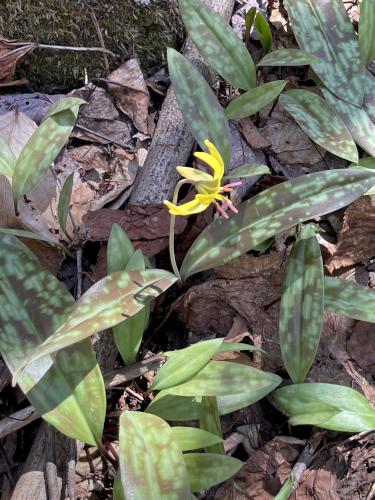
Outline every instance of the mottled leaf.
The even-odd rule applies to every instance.
[[[288,260],[285,275],[280,307],[280,317],[279,326],[280,346],[284,364],[290,377],[295,384],[303,382],[314,360],[319,343],[323,323],[324,301],[324,270],[320,247],[315,235],[315,231],[313,225],[304,225],[300,232]]]
[[[55,277],[43,268],[31,251],[15,238],[8,235],[0,235],[0,349],[3,357],[12,373],[16,372],[26,356],[33,352],[45,339],[64,322],[74,307],[74,299]],[[81,440],[92,445],[98,445],[101,441],[106,408],[105,390],[101,373],[96,361],[96,357],[89,340],[84,340],[71,348],[62,350],[55,357],[45,356],[30,364],[20,375],[18,381],[21,388],[38,412],[52,425],[72,438]]]
[[[58,219],[60,226],[61,230],[66,234],[66,225],[70,207],[71,196],[72,192],[73,184],[74,173],[71,173],[66,179],[62,188],[59,199],[58,208]]]
[[[293,493],[294,489],[295,481],[294,476],[292,473],[287,480],[284,483],[282,487],[277,494],[273,499],[274,500],[288,500],[289,496]]]
[[[373,157],[361,157],[358,162],[361,167],[365,168],[374,169],[375,171],[375,158]],[[351,167],[355,167],[357,165],[353,164],[349,166]]]
[[[305,383],[283,387],[275,391],[272,396],[280,410],[287,414],[291,425],[315,425],[329,430],[358,433],[375,429],[375,412],[365,397],[358,392],[348,387],[338,385],[321,383]]]
[[[226,109],[225,113],[228,119],[238,119],[248,117],[256,113],[276,99],[284,88],[287,82],[286,80],[277,80],[275,81],[266,83],[255,88],[243,94],[230,103]]]
[[[210,445],[204,445],[205,452],[210,453],[214,453],[225,454],[224,445],[222,441],[222,431],[221,427],[219,411],[217,402],[217,398],[213,396],[203,396],[201,401],[200,412],[200,421],[199,419],[200,428],[221,439],[220,442],[214,443]]]
[[[224,339],[220,338],[197,343],[186,348],[175,351],[166,352],[165,354],[168,359],[166,363],[161,367],[153,381],[152,390],[162,390],[182,383],[196,375],[209,361],[213,355],[217,352]]]
[[[13,174],[14,168],[16,162],[16,158],[9,146],[1,136],[0,139],[0,174],[11,178]]]
[[[57,246],[63,248],[61,249],[66,249],[63,245],[56,241],[51,239],[49,239],[37,233],[31,232],[31,231],[15,229],[7,228],[0,228],[0,233],[6,234],[22,238],[32,239],[36,240],[43,241],[53,246]]]
[[[191,427],[173,427],[172,429],[174,438],[178,444],[179,448],[183,451],[188,451],[203,448],[217,444],[222,442],[222,438],[205,430]]]
[[[330,312],[342,315],[354,319],[368,322],[375,323],[375,291],[368,287],[358,284],[354,282],[338,278],[325,277],[325,309]]]
[[[114,273],[97,282],[78,300],[66,321],[42,344],[30,355],[24,359],[18,370],[42,356],[72,345],[100,331],[110,328],[119,323],[126,317],[130,317],[172,285],[177,280],[174,275],[166,271],[154,269],[156,270],[149,270]]]
[[[353,162],[358,162],[358,151],[351,135],[344,122],[336,112],[334,107],[329,106],[322,98],[314,93],[300,89],[296,89],[285,92],[280,98],[280,102],[283,107],[297,122],[306,134],[318,144],[335,155],[346,159]]]
[[[319,62],[319,58],[313,55],[302,50],[296,49],[280,49],[270,53],[265,56],[259,61],[257,65],[258,67],[265,66],[296,66],[309,65],[315,62]]]
[[[77,118],[79,107],[82,102],[82,99],[70,98],[68,108],[54,114],[48,118],[37,128],[24,147],[19,156],[14,168],[12,183],[13,196],[16,203],[21,196],[32,190],[51,165],[54,160],[68,139]]]
[[[266,54],[271,51],[272,45],[272,33],[269,25],[265,17],[262,12],[258,11],[255,17],[254,24],[255,28],[264,51]]]
[[[373,35],[375,28],[375,4],[374,0],[362,0],[360,7],[360,13],[358,35],[359,46],[364,64],[367,66],[375,57],[375,39]]]
[[[223,109],[220,105],[215,95],[204,78],[194,66],[184,57],[176,51],[170,48],[168,50],[168,65],[175,95],[185,121],[202,149],[207,150],[204,141],[208,139],[218,148],[224,160],[225,165],[229,165],[231,156],[231,136],[228,122]]]
[[[243,364],[223,361],[210,361],[192,378],[186,382],[169,388],[165,392],[176,395],[185,396],[219,396],[232,395],[244,393],[251,393],[257,396],[261,392],[264,396],[280,384],[281,380],[277,375],[259,370]]]
[[[257,352],[261,352],[265,355],[267,355],[267,353],[263,350],[252,345],[244,344],[245,343],[231,342],[226,342],[226,341],[222,343],[217,351],[217,353],[233,352],[246,351]]]
[[[243,89],[248,90],[256,86],[256,77],[255,66],[249,53],[242,41],[229,25],[225,22],[221,16],[198,0],[179,0],[180,13],[185,26],[191,38],[206,61],[210,65],[233,86]]]
[[[184,457],[172,430],[166,422],[156,416],[146,413],[125,411],[121,414],[120,421],[119,444],[119,456],[121,480],[125,499],[179,500],[190,498],[190,490],[187,469],[184,462]]]
[[[87,104],[87,101],[79,98],[73,97],[68,97],[59,100],[54,103],[49,107],[47,112],[44,116],[42,122],[46,121],[50,117],[64,111],[75,108],[75,107]]]
[[[244,41],[247,47],[248,43],[249,45],[249,40],[252,26],[253,26],[254,21],[257,10],[257,8],[255,7],[251,7],[248,11],[245,16],[245,26]]]
[[[228,219],[217,219],[204,229],[195,241],[185,257],[180,272],[184,279],[191,275],[223,264],[247,252],[271,237],[294,226],[303,221],[335,211],[349,204],[366,192],[375,184],[375,174],[368,170],[346,169],[338,169],[309,174],[275,186],[264,191],[238,206],[238,214]]]
[[[337,98],[337,97],[326,89],[321,90],[325,98],[329,105],[334,108],[340,115],[343,121],[357,144],[368,153],[371,155],[375,155],[375,125],[364,108],[355,106]],[[360,160],[353,160],[356,164]]]
[[[230,171],[225,177],[225,179],[229,179],[244,178],[261,175],[267,174],[271,173],[269,167],[265,165],[244,164]]]
[[[125,270],[130,258],[134,254],[135,250],[131,242],[131,241],[121,227],[117,224],[113,224],[111,230],[108,242],[107,251],[107,273],[110,274],[116,272]]]
[[[193,492],[198,492],[207,489],[228,479],[238,472],[244,464],[244,463],[235,458],[220,454],[210,453],[189,453],[184,455],[185,462],[187,469],[190,482],[190,487]]]
[[[342,0],[287,0],[288,13],[291,21],[294,34],[301,49],[319,57],[319,61],[315,62],[311,65],[313,70],[326,87],[337,96],[346,101],[358,106],[362,105],[364,89],[364,70],[360,55],[359,45],[351,23],[346,13]]]

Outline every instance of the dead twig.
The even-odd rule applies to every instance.
[[[107,54],[107,50],[105,46],[103,35],[101,30],[96,16],[94,11],[90,8],[90,16],[91,18],[98,35],[100,46],[102,47],[103,51],[103,56],[104,66],[107,73],[109,73],[109,64]]]
[[[117,55],[107,49],[100,47],[77,47],[69,46],[53,45],[36,43],[24,42],[15,42],[11,41],[9,45],[16,47],[21,47],[27,45],[33,46],[33,49],[45,49],[60,50],[64,50],[76,52],[100,52],[112,55],[112,56],[116,57]]]
[[[149,372],[157,370],[161,365],[165,359],[163,355],[157,354],[124,368],[122,368],[113,370],[104,375],[105,384],[107,388],[112,388],[134,379]]]

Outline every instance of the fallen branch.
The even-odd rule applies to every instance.
[[[160,367],[163,362],[165,358],[161,354],[157,354],[141,361],[124,368],[113,370],[104,375],[105,384],[108,389],[122,384],[130,381],[140,376],[152,371],[156,370]]]

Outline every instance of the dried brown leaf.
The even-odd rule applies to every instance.
[[[25,56],[35,48],[35,44],[31,43],[21,43],[0,38],[0,83],[7,83],[12,81],[16,67],[17,63],[22,60]]]

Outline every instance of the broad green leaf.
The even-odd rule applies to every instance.
[[[325,310],[354,319],[375,323],[375,291],[370,288],[353,282],[338,278],[329,277],[325,277]]]
[[[113,224],[111,230],[108,242],[107,251],[107,273],[110,274],[116,272],[125,270],[130,258],[134,254],[135,250],[130,239],[128,237],[122,228],[117,224]]]
[[[210,453],[214,453],[225,454],[224,445],[222,441],[222,433],[220,418],[217,401],[217,398],[213,396],[203,396],[202,398],[200,410],[200,428],[212,434],[210,435],[215,435],[221,439],[218,443],[205,446],[205,452]]]
[[[303,382],[314,360],[319,343],[323,323],[324,301],[324,270],[320,247],[315,235],[315,231],[312,225],[304,225],[300,232],[288,260],[285,274],[283,290],[280,306],[280,317],[279,326],[280,346],[284,364],[290,377],[295,384]]]
[[[205,430],[197,428],[191,427],[172,427],[173,435],[181,451],[188,451],[203,448],[217,444],[222,442],[222,438]]]
[[[21,196],[32,190],[51,165],[68,139],[75,123],[82,100],[74,98],[69,98],[69,107],[48,117],[35,131],[21,152],[15,165],[12,180],[13,198],[16,203]]]
[[[143,269],[145,269],[145,260],[142,251],[139,249],[137,249],[130,258],[125,268],[126,271],[133,271]]]
[[[70,207],[71,196],[72,192],[73,184],[74,172],[67,177],[61,190],[58,206],[58,218],[61,230],[66,234],[66,225]]]
[[[269,167],[265,165],[244,164],[230,171],[225,177],[225,179],[230,179],[243,178],[261,175],[267,174],[271,173]]]
[[[239,205],[237,215],[233,216],[228,220],[222,219],[217,219],[204,229],[195,241],[185,257],[180,272],[184,279],[195,273],[219,266],[247,252],[271,237],[294,226],[300,222],[335,211],[349,204],[369,190],[375,183],[375,174],[368,170],[348,169],[337,169],[337,170],[318,172],[299,177],[268,189]]]
[[[117,471],[117,472],[114,479],[113,488],[113,494],[112,496],[113,500],[126,500],[123,492],[121,479],[120,472],[121,471]]]
[[[289,477],[284,483],[282,487],[274,498],[273,500],[288,500],[289,496],[293,493],[295,484],[295,479],[293,474],[291,473]]]
[[[277,80],[275,81],[266,83],[255,88],[243,94],[230,103],[226,109],[225,113],[228,119],[238,119],[248,117],[256,113],[276,99],[284,88],[287,82],[286,80]]]
[[[193,135],[203,150],[207,150],[204,141],[208,139],[217,147],[223,158],[225,165],[229,166],[231,155],[231,136],[228,122],[223,109],[219,103],[214,93],[204,78],[196,68],[183,56],[173,49],[168,48],[168,65],[171,79],[176,98],[185,121],[191,130]]]
[[[0,175],[4,175],[10,178],[12,177],[16,160],[16,158],[9,146],[1,136],[0,139]]]
[[[55,330],[64,322],[74,307],[74,299],[55,277],[42,267],[32,252],[13,236],[0,235],[0,350],[5,361],[13,374],[18,370],[25,357],[29,355]],[[62,350],[55,356],[45,356],[32,363],[20,374],[18,382],[25,395],[45,420],[65,434],[93,445],[98,445],[101,441],[106,409],[106,402],[104,384],[101,373],[96,361],[96,356],[88,339],[78,343],[72,348]]]
[[[257,10],[256,7],[251,7],[248,11],[245,16],[245,27],[244,40],[246,47],[249,43],[249,40],[252,26],[253,26],[254,21]]]
[[[42,122],[46,121],[50,117],[63,111],[75,108],[75,107],[87,104],[87,101],[79,98],[73,97],[68,97],[59,100],[54,103],[49,107],[47,112],[44,116]]]
[[[16,229],[6,228],[0,228],[0,233],[6,234],[14,236],[21,238],[34,239],[34,240],[43,241],[53,246],[56,246],[60,247],[64,249],[65,247],[57,241],[50,239],[47,238],[37,233],[35,233],[31,231]]]
[[[335,155],[346,159],[353,162],[358,162],[358,151],[351,135],[344,122],[336,112],[335,107],[331,107],[319,96],[314,93],[300,89],[296,89],[285,92],[280,98],[280,102],[283,107],[296,121],[305,133],[318,144]]]
[[[121,480],[125,499],[179,500],[190,498],[190,490],[187,469],[184,462],[184,457],[172,430],[170,426],[160,418],[150,414],[140,412],[124,411],[120,417],[119,446],[119,456]]]
[[[282,380],[277,375],[259,370],[242,364],[224,361],[211,361],[192,378],[186,382],[166,389],[166,393],[183,396],[217,396],[234,395],[244,393],[251,393],[258,397],[259,393],[266,395],[279,385]]]
[[[287,7],[294,34],[301,49],[318,57],[319,61],[313,63],[311,67],[319,78],[329,90],[342,99],[357,106],[361,106],[364,92],[364,68],[361,60],[358,42],[351,23],[341,0],[287,0]]]
[[[319,62],[319,58],[310,53],[297,49],[279,49],[268,54],[261,59],[257,65],[257,67],[268,66],[293,66],[310,65],[315,62]]]
[[[364,109],[369,116],[371,120],[375,122],[375,77],[371,73],[367,71],[365,77],[365,92],[363,104]]]
[[[42,344],[31,354],[25,357],[18,370],[44,355],[52,353],[76,343],[100,331],[110,328],[119,323],[126,317],[131,317],[152,300],[168,288],[176,281],[176,277],[167,271],[159,270],[145,270],[141,271],[121,272],[112,274],[95,283],[76,303],[65,322]]]
[[[305,383],[283,387],[275,391],[272,395],[279,409],[289,416],[291,425],[314,425],[331,430],[345,432],[359,432],[375,430],[375,412],[365,397],[358,392],[348,387],[338,385],[322,383]]]
[[[360,13],[358,35],[359,46],[364,64],[367,66],[375,57],[375,40],[373,35],[375,28],[375,4],[374,0],[362,0],[360,7]]]
[[[255,28],[264,51],[266,54],[269,53],[272,47],[272,33],[269,25],[265,17],[262,12],[258,11],[255,17],[254,24]]]
[[[365,168],[374,169],[375,171],[375,157],[361,157],[358,162],[359,166]],[[357,165],[353,164],[349,166],[352,167],[356,166]]]
[[[180,12],[183,22],[192,40],[205,60],[222,76],[232,85],[241,89],[248,90],[256,86],[256,75],[254,63],[247,49],[241,40],[226,21],[217,13],[197,0],[179,0]]]
[[[160,390],[175,386],[190,379],[195,375],[208,363],[212,356],[216,353],[223,342],[222,338],[200,342],[180,350],[166,352],[167,361],[159,370],[153,381],[152,390]]]
[[[343,121],[350,132],[353,138],[358,145],[371,155],[375,155],[375,125],[368,114],[364,107],[358,107],[348,103],[339,99],[325,88],[322,91],[326,101],[339,113]],[[359,159],[355,160],[350,160],[358,163]]]
[[[235,458],[220,454],[210,453],[189,453],[184,455],[185,462],[187,469],[190,482],[190,487],[193,492],[198,492],[207,489],[228,479],[238,472],[244,464],[244,463]]]
[[[224,341],[220,346],[218,350],[217,349],[217,353],[234,352],[242,351],[261,352],[265,355],[267,355],[267,353],[263,350],[254,346],[242,343],[234,342],[228,342]]]

